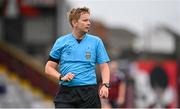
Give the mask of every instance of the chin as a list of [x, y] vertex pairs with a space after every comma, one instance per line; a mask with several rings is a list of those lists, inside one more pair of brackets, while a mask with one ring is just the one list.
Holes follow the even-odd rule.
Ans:
[[90, 31], [86, 30], [88, 31], [83, 31], [84, 34], [88, 33]]
[[89, 30], [86, 30], [82, 31], [82, 34], [85, 34], [89, 32]]
[[88, 33], [89, 31], [90, 30], [86, 30], [85, 33]]

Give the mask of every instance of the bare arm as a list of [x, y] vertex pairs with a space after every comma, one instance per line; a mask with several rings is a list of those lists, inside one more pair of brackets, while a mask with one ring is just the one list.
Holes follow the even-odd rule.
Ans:
[[49, 76], [53, 77], [54, 79], [59, 80], [60, 74], [56, 69], [57, 69], [58, 65], [57, 63], [52, 61], [48, 61], [45, 67], [45, 73]]
[[[109, 83], [110, 78], [110, 74], [109, 67], [107, 63], [103, 63], [105, 64], [100, 64], [100, 70], [102, 77], [102, 83]], [[108, 98], [109, 93], [109, 89], [107, 87], [103, 86], [102, 86], [100, 90], [100, 97], [104, 98]]]
[[100, 66], [100, 70], [102, 77], [102, 83], [109, 83], [110, 77], [110, 72], [109, 67], [107, 63], [102, 64], [98, 65]]
[[[45, 67], [45, 73], [53, 78], [57, 79], [55, 80], [59, 80], [59, 79], [61, 75], [56, 69], [57, 69], [58, 65], [57, 63], [52, 61], [48, 61]], [[66, 75], [61, 78], [61, 80], [65, 81], [69, 81], [73, 79], [75, 75], [70, 72], [66, 74]]]

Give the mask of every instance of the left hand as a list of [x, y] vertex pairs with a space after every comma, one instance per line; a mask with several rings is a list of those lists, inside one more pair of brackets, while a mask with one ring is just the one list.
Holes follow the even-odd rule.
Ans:
[[107, 87], [103, 86], [100, 88], [100, 90], [99, 94], [101, 98], [108, 98], [109, 93], [109, 89]]

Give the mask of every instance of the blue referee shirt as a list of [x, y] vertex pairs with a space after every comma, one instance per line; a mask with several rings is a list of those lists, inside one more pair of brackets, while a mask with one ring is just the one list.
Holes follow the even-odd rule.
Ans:
[[101, 64], [105, 63], [110, 61], [110, 60], [104, 46], [102, 41], [99, 37], [88, 34], [86, 34], [79, 44], [75, 37], [72, 33], [58, 38], [53, 46], [53, 47], [50, 52], [50, 57], [56, 60], [60, 60], [59, 71], [63, 76], [70, 72], [71, 72], [76, 75], [75, 76], [71, 81], [67, 82], [63, 81], [64, 82], [59, 82], [63, 85], [68, 86], [76, 86], [89, 85], [93, 85], [97, 84], [95, 71], [96, 63]]

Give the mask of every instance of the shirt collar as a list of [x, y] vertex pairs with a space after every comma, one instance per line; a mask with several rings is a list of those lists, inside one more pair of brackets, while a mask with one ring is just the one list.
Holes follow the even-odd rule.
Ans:
[[[87, 36], [87, 33], [86, 33], [81, 41], [85, 40]], [[74, 39], [77, 41], [76, 37], [71, 33], [71, 35], [73, 38]]]

